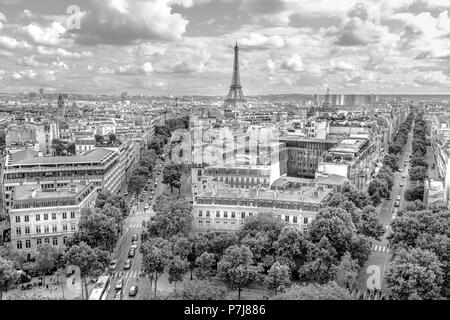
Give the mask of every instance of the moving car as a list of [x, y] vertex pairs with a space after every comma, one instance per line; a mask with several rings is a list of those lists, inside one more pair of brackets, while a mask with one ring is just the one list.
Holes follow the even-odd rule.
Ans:
[[404, 182], [402, 180], [399, 185], [401, 187], [405, 186], [404, 185]]
[[133, 257], [135, 256], [135, 249], [133, 248], [131, 248], [128, 253], [128, 257], [132, 258]]
[[132, 241], [137, 241], [138, 239], [138, 234], [136, 233], [134, 233], [132, 237]]
[[122, 298], [122, 290], [121, 290], [117, 292], [116, 293], [114, 297], [114, 300], [121, 300]]
[[129, 290], [129, 294], [130, 298], [132, 296], [136, 296], [138, 291], [138, 286], [134, 285], [135, 286], [131, 286]]
[[122, 290], [123, 286], [123, 278], [120, 278], [117, 282], [115, 286], [115, 289], [118, 290]]
[[112, 271], [114, 271], [116, 269], [118, 261], [117, 259], [113, 260], [112, 260], [109, 266], [109, 270]]
[[397, 214], [398, 212], [398, 208], [396, 207], [394, 207], [393, 212], [393, 214]]
[[399, 207], [400, 205], [400, 201], [398, 200], [396, 200], [394, 205], [396, 206], [394, 207]]
[[144, 208], [147, 209], [149, 208], [149, 204], [147, 204], [149, 203], [145, 204]]
[[133, 241], [132, 243], [131, 250], [136, 250], [138, 248], [138, 244], [137, 241]]
[[131, 267], [131, 260], [129, 259], [127, 259], [124, 264], [123, 269], [126, 270], [130, 269]]

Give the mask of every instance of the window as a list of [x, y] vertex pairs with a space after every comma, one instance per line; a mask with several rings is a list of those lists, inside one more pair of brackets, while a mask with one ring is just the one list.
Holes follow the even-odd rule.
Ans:
[[52, 241], [53, 246], [57, 246], [58, 245], [58, 241], [57, 237], [54, 237], [53, 236]]
[[21, 229], [22, 228], [18, 227], [16, 229], [16, 235], [21, 235]]
[[35, 219], [36, 217], [36, 221], [40, 221], [40, 214], [36, 214]]
[[48, 214], [44, 214], [44, 220], [48, 220]]
[[202, 217], [202, 212], [203, 211], [199, 210], [198, 215], [200, 217]]
[[67, 224], [63, 224], [63, 231], [67, 231]]
[[50, 242], [50, 238], [45, 238], [44, 240], [45, 244], [49, 244]]
[[16, 223], [20, 223], [20, 216], [16, 216], [15, 219]]
[[71, 223], [71, 231], [75, 231], [76, 229], [76, 224], [75, 223]]
[[57, 225], [53, 225], [52, 228], [52, 232], [55, 233], [57, 232]]
[[42, 244], [42, 239], [38, 238], [36, 241], [36, 242], [38, 246]]
[[235, 212], [232, 212], [231, 214], [231, 218], [235, 218]]
[[297, 216], [294, 216], [293, 218], [293, 222], [296, 223], [297, 223]]
[[36, 232], [37, 234], [41, 234], [41, 226], [39, 225], [37, 226], [36, 227]]
[[308, 224], [308, 217], [305, 217], [303, 222], [305, 223], [303, 224]]
[[210, 217], [210, 211], [206, 211], [206, 217]]
[[227, 211], [224, 211], [224, 213], [223, 217], [226, 218], [228, 217]]
[[31, 248], [31, 242], [28, 238], [28, 240], [26, 240], [26, 242], [25, 246], [27, 249]]
[[75, 212], [70, 212], [70, 217], [71, 219], [75, 218]]
[[285, 217], [285, 221], [288, 222], [289, 222], [289, 217], [287, 214]]
[[25, 226], [25, 234], [30, 234], [30, 226]]
[[66, 236], [64, 236], [63, 239], [63, 244], [65, 245], [67, 241], [68, 237]]
[[62, 214], [62, 218], [65, 219], [67, 219], [67, 212], [63, 212]]
[[249, 215], [250, 217], [253, 216], [253, 212], [250, 212]]
[[241, 212], [241, 218], [244, 219], [245, 219], [245, 212]]
[[304, 227], [306, 228], [303, 228], [303, 234], [306, 235], [307, 235], [308, 231], [308, 228]]
[[20, 241], [17, 241], [17, 249], [22, 249], [22, 241], [18, 240]]
[[24, 218], [25, 222], [29, 222], [29, 215], [25, 215]]
[[199, 228], [203, 228], [203, 221], [198, 221]]
[[277, 218], [281, 220], [282, 218], [282, 216], [281, 215], [277, 215]]
[[50, 226], [46, 225], [44, 227], [44, 233], [49, 233], [49, 227]]
[[219, 218], [220, 218], [220, 211], [216, 211], [216, 217]]
[[55, 220], [56, 218], [56, 213], [52, 213], [52, 220]]

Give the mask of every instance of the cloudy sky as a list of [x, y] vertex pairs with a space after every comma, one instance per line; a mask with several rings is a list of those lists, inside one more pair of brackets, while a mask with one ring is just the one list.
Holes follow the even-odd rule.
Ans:
[[[192, 94], [225, 95], [230, 84], [233, 60], [233, 46], [237, 36], [241, 51], [241, 77], [244, 94], [291, 93], [323, 93], [329, 86], [331, 92], [352, 93], [450, 93], [450, 0], [444, 0], [163, 0], [0, 0], [0, 92], [36, 91], [41, 87], [48, 91], [102, 94], [139, 93], [155, 95], [188, 95]], [[80, 8], [79, 16], [66, 13], [72, 4]]]

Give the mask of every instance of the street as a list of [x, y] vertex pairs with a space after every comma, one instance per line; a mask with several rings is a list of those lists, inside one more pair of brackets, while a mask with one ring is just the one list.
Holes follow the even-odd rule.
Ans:
[[[386, 231], [379, 241], [372, 241], [372, 252], [364, 267], [362, 268], [358, 277], [359, 288], [365, 290], [367, 287], [367, 280], [372, 273], [367, 273], [369, 266], [377, 266], [380, 271], [381, 289], [386, 289], [383, 281], [385, 273], [388, 267], [391, 256], [388, 240], [386, 239], [390, 232], [390, 223], [396, 218], [396, 214], [393, 214], [394, 205], [397, 196], [401, 196], [399, 211], [403, 210], [406, 206], [407, 202], [404, 198], [404, 194], [408, 186], [408, 176], [410, 165], [409, 160], [407, 166], [404, 166], [404, 162], [412, 152], [412, 133], [415, 129], [413, 124], [411, 131], [408, 136], [408, 140], [406, 146], [399, 156], [399, 168], [403, 172], [394, 172], [394, 184], [391, 192], [391, 196], [389, 200], [383, 199], [382, 203], [376, 208], [380, 220]], [[402, 177], [403, 174], [407, 174], [405, 178]], [[399, 185], [403, 182], [403, 186]]]

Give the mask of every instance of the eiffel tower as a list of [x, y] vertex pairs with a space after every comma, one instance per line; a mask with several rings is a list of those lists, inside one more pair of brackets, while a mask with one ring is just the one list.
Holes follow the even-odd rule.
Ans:
[[239, 63], [239, 48], [236, 39], [236, 44], [234, 48], [235, 53], [234, 56], [234, 63], [232, 81], [228, 95], [226, 101], [225, 99], [225, 104], [231, 105], [235, 105], [239, 102], [242, 103], [246, 102], [246, 101], [243, 94], [240, 80]]

